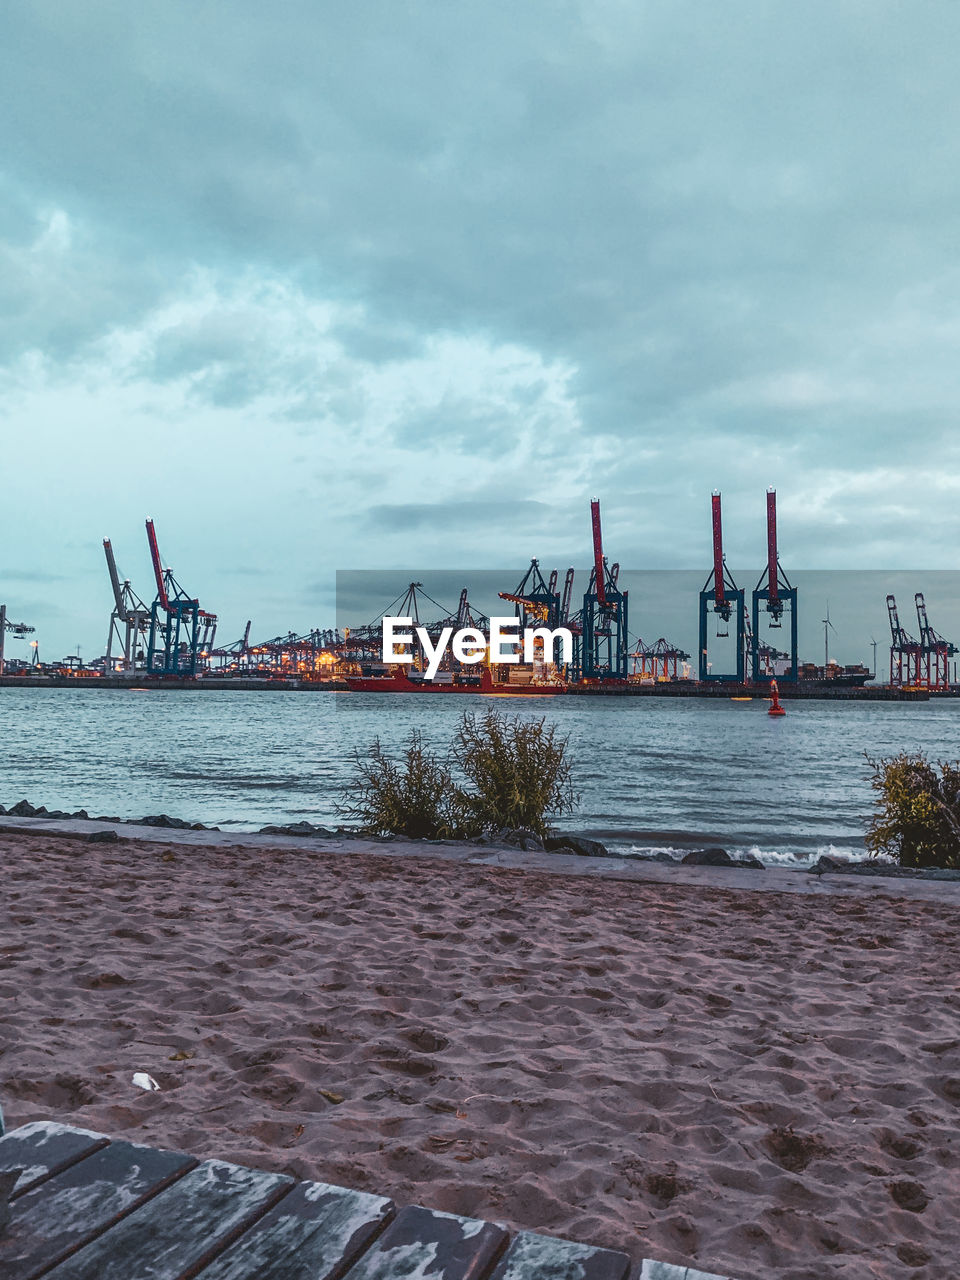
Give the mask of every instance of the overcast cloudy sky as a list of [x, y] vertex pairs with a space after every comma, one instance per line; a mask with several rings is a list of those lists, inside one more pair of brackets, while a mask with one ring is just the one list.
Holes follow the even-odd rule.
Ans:
[[335, 569], [586, 562], [591, 494], [603, 498], [607, 549], [626, 566], [709, 568], [709, 492], [722, 488], [731, 562], [761, 565], [765, 486], [778, 487], [785, 566], [951, 569], [957, 563], [960, 229], [960, 7], [949, 0], [691, 4], [680, 0], [395, 0], [160, 3], [38, 1], [5, 7], [0, 23], [0, 413], [4, 469], [0, 517], [0, 600], [37, 627], [44, 657], [102, 652], [110, 599], [100, 539], [112, 537], [123, 573], [152, 596], [143, 520], [155, 517], [164, 558], [234, 639], [252, 616], [255, 636], [333, 624]]

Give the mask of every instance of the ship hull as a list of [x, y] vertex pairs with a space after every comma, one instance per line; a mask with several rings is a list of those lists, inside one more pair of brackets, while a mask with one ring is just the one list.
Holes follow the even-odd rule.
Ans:
[[397, 671], [381, 676], [347, 676], [346, 682], [350, 690], [356, 692], [489, 695], [500, 696], [533, 696], [554, 695], [564, 692], [564, 686], [555, 684], [511, 684], [494, 681], [486, 668], [477, 683], [422, 681], [411, 681], [404, 671]]

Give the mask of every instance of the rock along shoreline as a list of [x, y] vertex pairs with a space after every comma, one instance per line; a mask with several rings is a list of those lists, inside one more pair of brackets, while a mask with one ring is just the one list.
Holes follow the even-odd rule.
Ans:
[[[468, 840], [417, 840], [401, 834], [372, 834], [353, 827], [329, 827], [305, 821], [283, 824], [268, 824], [251, 834], [336, 840], [355, 839], [384, 844], [412, 843], [452, 847], [481, 846], [567, 854], [588, 858], [617, 858], [627, 862], [650, 862], [678, 866], [692, 866], [766, 871], [764, 864], [751, 854], [733, 858], [723, 847], [715, 846], [692, 850], [676, 857], [662, 850], [648, 854], [640, 852], [612, 853], [601, 841], [582, 835], [552, 829], [543, 840], [529, 829], [509, 828]], [[80, 820], [141, 827], [167, 828], [172, 830], [221, 832], [222, 828], [161, 813], [135, 818], [123, 818], [116, 815], [92, 815], [85, 809], [68, 811], [37, 806], [24, 799], [9, 807], [0, 804], [0, 817], [57, 821]], [[822, 856], [804, 872], [819, 877], [825, 874], [853, 875], [937, 881], [960, 881], [960, 870], [932, 868], [909, 868], [871, 858], [855, 861]], [[88, 832], [86, 839], [92, 842], [105, 842], [120, 839], [114, 830]]]

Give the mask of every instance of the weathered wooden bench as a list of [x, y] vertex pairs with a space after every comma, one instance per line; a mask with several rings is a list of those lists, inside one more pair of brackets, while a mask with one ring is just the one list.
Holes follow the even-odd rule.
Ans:
[[[500, 1225], [419, 1207], [397, 1208], [390, 1199], [341, 1188], [158, 1149], [51, 1122], [37, 1122], [12, 1131], [0, 1139], [0, 1178], [20, 1171], [9, 1197], [9, 1222], [0, 1231], [0, 1273], [4, 1280], [225, 1280], [555, 1280], [627, 1280], [632, 1263], [626, 1254], [522, 1231], [512, 1236]], [[641, 1264], [630, 1280], [730, 1280], [649, 1259]]]

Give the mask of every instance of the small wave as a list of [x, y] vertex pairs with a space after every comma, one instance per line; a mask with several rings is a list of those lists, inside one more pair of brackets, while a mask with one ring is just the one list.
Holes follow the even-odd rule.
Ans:
[[755, 845], [745, 848], [732, 850], [732, 856], [737, 857], [750, 855], [759, 860], [765, 866], [792, 869], [800, 869], [813, 863], [815, 856], [811, 853], [788, 850], [766, 849]]
[[[813, 850], [790, 850], [763, 848], [755, 844], [738, 846], [727, 843], [726, 850], [734, 860], [746, 856], [754, 857], [767, 867], [795, 870], [804, 870], [810, 867], [823, 855], [839, 861], [861, 861], [864, 857], [864, 850], [830, 844], [819, 845]], [[667, 854], [679, 862], [690, 850], [689, 845], [660, 844], [628, 842], [622, 842], [611, 846], [611, 853], [616, 856], [652, 858], [659, 854]], [[877, 862], [891, 864], [895, 860], [886, 855], [879, 855]]]
[[198, 771], [172, 769], [152, 764], [141, 769], [162, 780], [176, 782], [200, 782], [207, 786], [237, 790], [275, 790], [295, 792], [315, 789], [315, 784], [312, 780], [293, 775], [286, 777], [279, 777], [275, 775], [250, 775], [231, 773], [219, 773], [213, 769]]

